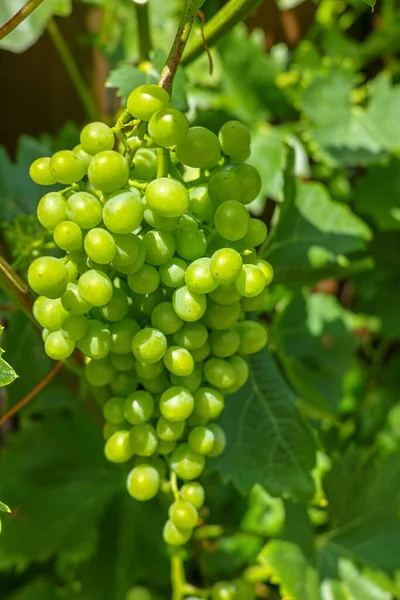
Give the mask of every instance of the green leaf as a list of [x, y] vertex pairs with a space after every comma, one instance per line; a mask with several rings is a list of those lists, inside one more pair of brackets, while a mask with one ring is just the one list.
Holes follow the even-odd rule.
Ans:
[[96, 539], [96, 525], [109, 501], [123, 485], [118, 470], [105, 461], [103, 453], [103, 442], [101, 433], [84, 415], [73, 412], [67, 416], [55, 415], [26, 423], [17, 433], [9, 435], [0, 460], [0, 497], [6, 498], [14, 508], [15, 518], [5, 521], [0, 548], [0, 571], [13, 568], [24, 569], [32, 562], [38, 563], [46, 561], [56, 555], [69, 557], [76, 556], [81, 560], [86, 559], [93, 553]]
[[1, 502], [0, 503], [0, 511], [2, 512], [11, 513], [11, 509], [5, 504]]
[[279, 582], [281, 595], [291, 600], [321, 600], [319, 589], [319, 584], [317, 571], [308, 561], [303, 554], [299, 546], [291, 542], [280, 540], [273, 540], [266, 545], [258, 556], [258, 561], [267, 567], [271, 578], [275, 581]]
[[60, 600], [64, 596], [49, 579], [42, 577], [37, 577], [25, 585], [24, 585], [15, 593], [9, 596], [9, 600], [32, 600], [36, 599], [45, 600]]
[[[14, 381], [17, 377], [17, 376], [13, 368], [1, 357], [3, 351], [0, 347], [0, 387], [8, 385]], [[0, 326], [0, 336], [3, 331], [4, 327]], [[0, 510], [3, 510], [2, 506], [0, 501]]]
[[301, 498], [309, 498], [313, 493], [314, 487], [310, 473], [315, 461], [315, 446], [314, 441], [296, 406], [292, 390], [288, 387], [269, 352], [265, 350], [249, 359], [250, 377], [244, 388], [228, 399], [220, 421], [227, 435], [227, 449], [215, 462], [215, 467], [224, 479], [231, 481], [243, 493], [249, 493], [255, 483], [259, 483], [274, 496], [289, 494]]
[[274, 231], [267, 240], [264, 255], [274, 267], [276, 283], [283, 282], [287, 284], [311, 281], [315, 276], [314, 270], [326, 271], [331, 268], [337, 271], [338, 267], [349, 266], [349, 261], [342, 256], [364, 249], [366, 241], [371, 238], [371, 232], [365, 223], [351, 211], [349, 207], [335, 202], [331, 199], [326, 188], [322, 184], [313, 182], [307, 183], [297, 182], [296, 193], [283, 202], [282, 210]]
[[[23, 52], [33, 45], [43, 33], [50, 18], [54, 16], [68, 16], [71, 11], [71, 0], [47, 0], [40, 5], [13, 31], [0, 41], [0, 48], [17, 53]], [[27, 2], [24, 0], [2, 0], [0, 7], [0, 23], [4, 23], [10, 19]]]
[[354, 352], [358, 344], [349, 330], [346, 311], [342, 308], [336, 298], [323, 294], [306, 295], [297, 293], [285, 308], [274, 320], [271, 337], [287, 377], [291, 384], [305, 400], [309, 401], [320, 414], [325, 416], [335, 412], [343, 396], [344, 379], [354, 360]]
[[376, 4], [376, 0], [363, 0], [365, 3], [372, 7], [373, 10]]

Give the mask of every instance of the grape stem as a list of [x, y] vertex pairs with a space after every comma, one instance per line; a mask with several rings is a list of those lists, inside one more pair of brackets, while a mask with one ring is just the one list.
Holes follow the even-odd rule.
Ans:
[[171, 90], [176, 72], [181, 61], [184, 50], [190, 34], [195, 17], [198, 11], [204, 2], [204, 0], [185, 0], [183, 11], [180, 23], [166, 63], [161, 73], [159, 82], [159, 86], [171, 94]]
[[99, 112], [89, 88], [86, 83], [66, 42], [55, 20], [51, 18], [47, 24], [47, 31], [69, 76], [72, 83], [85, 111], [87, 118], [93, 121], [99, 120]]
[[[247, 18], [257, 7], [263, 0], [229, 0], [204, 26], [203, 34], [208, 47], [213, 46], [236, 25]], [[204, 49], [204, 43], [202, 37], [200, 36], [192, 40], [187, 46], [181, 61], [182, 65], [186, 66], [192, 62], [201, 55]]]
[[21, 9], [8, 20], [5, 24], [0, 27], [0, 40], [7, 36], [10, 33], [30, 15], [44, 0], [29, 0]]

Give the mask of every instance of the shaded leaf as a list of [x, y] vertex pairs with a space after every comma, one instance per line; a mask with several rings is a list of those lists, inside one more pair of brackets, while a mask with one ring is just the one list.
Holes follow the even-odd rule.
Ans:
[[307, 498], [313, 494], [313, 483], [310, 473], [315, 461], [315, 447], [313, 439], [296, 406], [292, 390], [288, 387], [269, 352], [265, 350], [250, 358], [250, 377], [243, 389], [228, 398], [220, 420], [227, 435], [227, 449], [216, 461], [216, 467], [223, 478], [231, 481], [243, 493], [248, 493], [255, 483], [260, 483], [271, 495], [291, 494], [296, 497]]
[[[17, 376], [14, 370], [2, 357], [3, 350], [0, 347], [0, 387], [8, 385], [14, 381]], [[0, 336], [3, 331], [4, 327], [0, 326]], [[2, 505], [0, 502], [0, 510], [3, 510]]]

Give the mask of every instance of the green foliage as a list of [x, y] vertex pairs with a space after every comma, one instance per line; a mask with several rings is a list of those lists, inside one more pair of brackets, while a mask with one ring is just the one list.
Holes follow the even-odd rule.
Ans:
[[[12, 367], [3, 359], [1, 355], [5, 352], [0, 348], [0, 387], [8, 385], [14, 381], [17, 375]], [[2, 332], [3, 332], [4, 328], [0, 326], [0, 336]]]

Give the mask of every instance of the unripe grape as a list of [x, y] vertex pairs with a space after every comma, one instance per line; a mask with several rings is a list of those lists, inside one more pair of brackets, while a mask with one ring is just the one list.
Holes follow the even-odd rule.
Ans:
[[191, 449], [199, 454], [209, 455], [212, 450], [214, 445], [215, 439], [214, 433], [210, 427], [202, 426], [197, 426], [192, 429], [189, 434], [188, 438], [188, 442]]
[[98, 360], [92, 360], [86, 365], [85, 374], [88, 381], [92, 386], [98, 387], [102, 387], [107, 385], [111, 383], [115, 378], [117, 374], [115, 367], [111, 363], [108, 357]]
[[207, 454], [210, 457], [215, 457], [220, 455], [224, 450], [226, 446], [226, 437], [224, 432], [222, 428], [217, 424], [211, 422], [208, 427], [211, 431], [214, 437], [214, 441], [213, 446]]
[[133, 468], [130, 472], [127, 479], [127, 490], [130, 495], [137, 500], [144, 501], [148, 500], [156, 496], [159, 490], [160, 484], [160, 476], [157, 470], [153, 466], [146, 464], [142, 464]]
[[166, 335], [170, 335], [173, 334], [183, 327], [183, 322], [174, 311], [173, 307], [171, 302], [162, 302], [155, 307], [151, 314], [151, 323], [153, 327], [159, 330]]
[[107, 440], [104, 451], [107, 459], [111, 462], [118, 463], [122, 463], [128, 461], [133, 455], [133, 450], [130, 437], [130, 432], [126, 430], [120, 430], [115, 433]]
[[146, 252], [146, 262], [155, 266], [159, 266], [169, 261], [173, 257], [175, 250], [175, 241], [173, 235], [167, 231], [150, 230], [143, 236], [143, 241]]
[[66, 214], [68, 219], [74, 222], [83, 229], [90, 229], [97, 226], [101, 222], [102, 216], [102, 207], [100, 201], [91, 194], [87, 192], [78, 192], [71, 195], [68, 199], [66, 205]]
[[241, 201], [243, 190], [242, 182], [239, 176], [232, 170], [223, 170], [212, 176], [209, 182], [208, 191], [211, 200], [218, 204], [220, 204], [227, 200]]
[[262, 244], [265, 240], [267, 236], [267, 228], [264, 222], [259, 219], [255, 218], [250, 218], [248, 225], [248, 229], [246, 234], [243, 239], [244, 243], [245, 243], [250, 247], [256, 247]]
[[229, 582], [221, 581], [214, 584], [211, 594], [211, 600], [236, 600], [237, 596], [235, 586]]
[[200, 510], [204, 504], [205, 498], [205, 494], [203, 486], [197, 482], [191, 482], [183, 485], [180, 491], [180, 494], [183, 500], [191, 504], [198, 510]]
[[52, 299], [58, 298], [63, 295], [67, 287], [68, 275], [65, 265], [57, 258], [44, 256], [34, 260], [29, 267], [27, 276], [29, 285], [38, 295], [42, 295]]
[[145, 363], [154, 363], [162, 359], [167, 349], [167, 341], [165, 335], [160, 331], [154, 328], [144, 328], [135, 335], [132, 342], [132, 348], [135, 358]]
[[203, 257], [192, 262], [188, 267], [185, 273], [185, 281], [187, 286], [191, 291], [203, 294], [210, 293], [218, 287], [218, 282], [213, 277], [211, 270], [211, 259], [207, 257]]
[[134, 454], [145, 457], [152, 456], [156, 451], [158, 443], [158, 438], [155, 430], [153, 426], [147, 423], [135, 425], [130, 432], [130, 438], [131, 444]]
[[234, 119], [223, 124], [219, 132], [219, 138], [223, 152], [229, 156], [234, 161], [246, 160], [249, 153], [251, 139], [249, 129], [241, 122]]
[[135, 360], [131, 352], [124, 354], [115, 354], [111, 352], [109, 356], [111, 362], [115, 369], [122, 372], [131, 371], [135, 365]]
[[237, 325], [237, 329], [240, 335], [241, 340], [239, 350], [240, 354], [252, 354], [261, 350], [267, 344], [267, 332], [261, 323], [250, 321], [243, 321]]
[[133, 158], [132, 163], [131, 174], [133, 178], [142, 181], [150, 181], [156, 177], [157, 167], [158, 162], [156, 153], [154, 150], [145, 148], [138, 148]]
[[213, 278], [220, 283], [228, 284], [233, 282], [237, 279], [242, 267], [242, 259], [240, 255], [236, 250], [229, 248], [222, 248], [214, 253], [211, 258], [210, 268]]
[[35, 318], [43, 328], [47, 328], [51, 331], [59, 330], [61, 328], [61, 324], [63, 320], [68, 314], [63, 307], [59, 298], [55, 299], [49, 299], [43, 296], [36, 299], [33, 310]]
[[82, 274], [78, 283], [78, 291], [84, 301], [91, 304], [93, 306], [103, 306], [110, 302], [113, 294], [113, 288], [111, 280], [106, 274], [99, 270], [91, 269]]
[[177, 440], [181, 437], [184, 431], [185, 427], [185, 421], [176, 421], [174, 422], [170, 421], [163, 416], [160, 416], [157, 422], [156, 428], [159, 439], [169, 442]]
[[190, 353], [187, 349], [176, 346], [170, 346], [167, 350], [163, 358], [164, 363], [169, 372], [181, 377], [185, 377], [189, 375], [193, 372], [194, 368], [194, 361]]
[[169, 388], [162, 394], [159, 405], [161, 413], [168, 421], [175, 422], [185, 421], [193, 411], [194, 405], [194, 399], [191, 393], [186, 389], [182, 387], [176, 387], [174, 386]]
[[71, 355], [75, 348], [75, 343], [68, 339], [66, 339], [60, 331], [50, 332], [46, 338], [45, 343], [45, 350], [47, 355], [54, 360], [63, 360], [67, 358]]
[[212, 168], [216, 166], [220, 159], [221, 153], [221, 149], [219, 141], [216, 135], [209, 130], [203, 127], [196, 126], [190, 128], [186, 136], [176, 147], [176, 154], [178, 159], [186, 165], [196, 168]]
[[127, 102], [127, 106], [128, 110], [132, 116], [144, 121], [149, 121], [155, 112], [171, 105], [171, 99], [168, 93], [162, 88], [155, 84], [144, 84], [133, 90], [129, 96]]
[[259, 295], [265, 288], [266, 284], [266, 280], [262, 270], [255, 265], [249, 264], [244, 264], [236, 280], [235, 284], [239, 294], [245, 297], [253, 297]]
[[177, 500], [170, 506], [169, 511], [169, 517], [176, 527], [183, 529], [193, 529], [197, 525], [198, 519], [198, 515], [197, 511], [194, 506], [190, 503], [186, 502], [182, 500]]
[[86, 125], [82, 130], [80, 136], [80, 140], [83, 150], [89, 154], [94, 155], [100, 152], [113, 149], [115, 141], [114, 135], [110, 128], [105, 123], [99, 122], [93, 122]]
[[41, 198], [38, 205], [37, 212], [38, 219], [42, 226], [52, 232], [58, 224], [65, 220], [66, 216], [66, 202], [62, 194], [55, 192], [50, 192]]
[[177, 217], [181, 215], [188, 209], [189, 203], [189, 196], [186, 187], [179, 181], [165, 177], [153, 180], [147, 187], [145, 196], [148, 206], [159, 215], [165, 217]]
[[160, 279], [159, 274], [157, 270], [154, 266], [145, 263], [138, 271], [128, 276], [127, 280], [130, 288], [137, 294], [149, 294], [153, 292], [158, 288]]
[[67, 338], [73, 341], [76, 341], [80, 339], [86, 334], [87, 330], [87, 320], [85, 315], [79, 315], [69, 314], [65, 312], [66, 316], [62, 319], [61, 330], [62, 334]]
[[171, 467], [182, 480], [190, 480], [197, 479], [203, 472], [205, 465], [205, 460], [204, 456], [192, 451], [188, 444], [184, 443], [178, 445], [172, 454], [171, 459]]
[[202, 221], [209, 222], [213, 222], [213, 220], [216, 208], [216, 204], [210, 199], [208, 192], [208, 188], [205, 186], [199, 186], [191, 190], [189, 194], [189, 209], [192, 214], [196, 217]]
[[63, 150], [55, 153], [50, 160], [50, 170], [51, 174], [56, 181], [63, 184], [72, 184], [81, 180], [86, 172], [85, 163], [73, 152], [69, 150]]
[[185, 273], [187, 266], [185, 261], [177, 257], [174, 257], [159, 267], [159, 273], [161, 281], [165, 286], [173, 288], [177, 288], [183, 286], [185, 282]]
[[161, 146], [172, 146], [181, 142], [187, 134], [189, 129], [189, 124], [184, 114], [178, 110], [170, 107], [167, 107], [160, 110], [153, 114], [148, 125], [148, 131], [150, 136], [155, 143]]
[[240, 201], [244, 204], [248, 204], [255, 199], [261, 191], [262, 184], [260, 175], [256, 168], [250, 165], [246, 164], [236, 164], [232, 170], [238, 175], [242, 182], [243, 188], [243, 193]]
[[109, 264], [115, 256], [116, 252], [116, 246], [112, 235], [104, 229], [98, 228], [93, 228], [85, 235], [84, 245], [85, 251], [90, 259], [99, 264]]
[[178, 330], [173, 336], [174, 342], [178, 345], [190, 350], [198, 349], [204, 344], [206, 343], [208, 336], [208, 332], [205, 326], [198, 322], [194, 322], [190, 323], [186, 322], [181, 329]]
[[66, 311], [72, 314], [84, 314], [88, 312], [91, 308], [91, 304], [86, 302], [81, 296], [79, 292], [78, 285], [75, 283], [68, 283], [67, 287], [64, 293], [61, 298], [61, 302], [63, 306]]
[[96, 153], [89, 166], [88, 173], [89, 180], [93, 187], [107, 193], [113, 192], [125, 186], [129, 177], [129, 168], [126, 160], [120, 153], [111, 150]]
[[[124, 422], [124, 398], [120, 397], [113, 397], [106, 402], [103, 408], [103, 414], [105, 419], [109, 422], [116, 425], [120, 424]], [[102, 361], [91, 361], [96, 364]]]
[[168, 545], [177, 546], [183, 545], [188, 542], [192, 534], [192, 529], [183, 529], [179, 528], [170, 520], [168, 520], [165, 525], [163, 531], [163, 539]]
[[262, 260], [256, 260], [256, 265], [263, 273], [266, 281], [266, 285], [269, 285], [273, 279], [274, 273], [272, 266], [266, 261]]
[[194, 413], [199, 416], [207, 420], [216, 419], [222, 411], [224, 407], [224, 400], [222, 394], [218, 391], [209, 387], [202, 387], [193, 394], [194, 402]]
[[128, 422], [134, 425], [138, 425], [147, 422], [150, 418], [154, 409], [154, 401], [153, 397], [149, 392], [142, 390], [137, 390], [128, 396], [124, 404], [124, 416]]
[[77, 346], [83, 353], [87, 357], [97, 360], [106, 357], [111, 350], [112, 340], [111, 334], [107, 326], [100, 321], [93, 319], [89, 319], [87, 325], [88, 329], [85, 335], [77, 342]]
[[240, 202], [232, 200], [228, 200], [220, 204], [215, 213], [214, 222], [216, 228], [219, 234], [226, 239], [232, 241], [239, 240], [245, 236], [248, 230], [249, 214], [246, 208]]
[[175, 312], [183, 321], [193, 322], [199, 320], [205, 313], [207, 306], [207, 302], [205, 295], [192, 292], [187, 286], [183, 286], [174, 292], [172, 301]]
[[194, 230], [181, 230], [177, 232], [175, 236], [176, 250], [179, 255], [184, 259], [191, 261], [193, 261], [204, 256], [207, 246], [207, 241], [204, 232], [200, 230]]
[[51, 159], [48, 157], [43, 157], [36, 160], [31, 164], [29, 172], [31, 178], [36, 184], [43, 185], [53, 185], [58, 182], [51, 172], [50, 165]]
[[106, 226], [111, 232], [119, 234], [127, 234], [132, 232], [142, 223], [144, 211], [144, 204], [137, 189], [119, 191], [112, 195], [105, 203], [103, 207], [103, 219]]
[[82, 246], [83, 239], [82, 232], [80, 228], [77, 224], [72, 221], [61, 221], [55, 228], [53, 234], [53, 238], [56, 245], [61, 249], [67, 251], [72, 251], [77, 249]]

